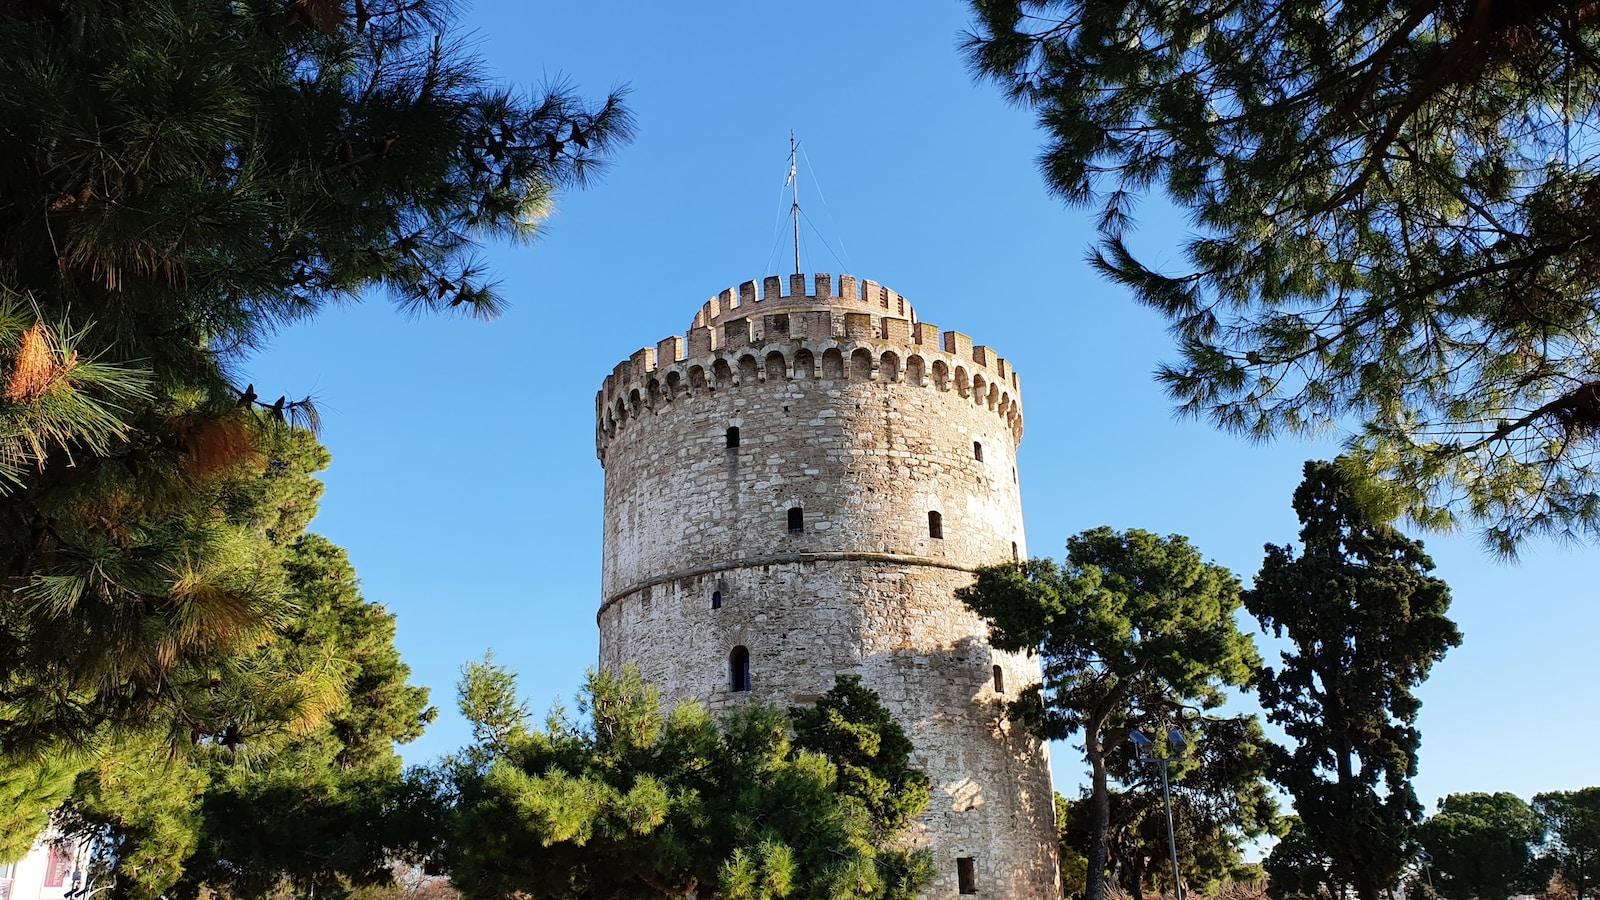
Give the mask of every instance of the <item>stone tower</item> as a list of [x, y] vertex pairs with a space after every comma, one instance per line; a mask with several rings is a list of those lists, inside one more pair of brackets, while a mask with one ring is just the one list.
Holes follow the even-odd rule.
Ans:
[[990, 648], [984, 623], [952, 596], [977, 567], [1026, 554], [1014, 451], [1023, 431], [1018, 377], [1007, 361], [964, 335], [919, 322], [905, 298], [871, 281], [820, 274], [766, 279], [723, 291], [698, 311], [687, 334], [635, 352], [606, 378], [596, 401], [597, 452], [605, 471], [603, 594], [599, 614], [602, 667], [633, 665], [672, 703], [695, 700], [716, 711], [758, 701], [782, 708], [812, 702], [844, 673], [857, 674], [891, 709], [916, 746], [916, 763], [932, 778], [932, 801], [914, 836], [933, 853], [936, 879], [926, 896], [1055, 897], [1058, 893], [1050, 768], [1044, 745], [1002, 720], [1000, 704], [1040, 678], [1037, 661]]

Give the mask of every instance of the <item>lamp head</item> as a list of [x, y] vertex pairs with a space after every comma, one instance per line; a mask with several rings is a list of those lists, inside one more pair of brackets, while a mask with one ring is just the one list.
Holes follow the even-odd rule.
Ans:
[[1187, 743], [1179, 729], [1171, 728], [1168, 734], [1168, 743], [1169, 747], [1174, 754], [1179, 754], [1185, 749]]
[[1142, 757], [1149, 756], [1153, 746], [1151, 739], [1144, 735], [1141, 731], [1135, 730], [1130, 733], [1129, 738], [1135, 746], [1137, 754]]

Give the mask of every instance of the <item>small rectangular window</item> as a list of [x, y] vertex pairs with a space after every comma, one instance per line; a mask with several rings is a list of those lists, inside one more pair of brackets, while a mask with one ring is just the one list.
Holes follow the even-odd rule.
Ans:
[[978, 889], [976, 884], [975, 857], [962, 857], [957, 859], [959, 894], [978, 894]]
[[981, 442], [975, 441], [973, 443], [973, 451], [974, 459], [978, 461], [983, 461], [983, 448]]
[[936, 511], [930, 511], [928, 514], [928, 526], [930, 538], [939, 539], [943, 539], [942, 526], [942, 514]]
[[1003, 668], [997, 664], [992, 667], [993, 684], [995, 693], [1000, 694], [1004, 694], [1005, 690]]
[[787, 515], [787, 525], [789, 533], [794, 534], [804, 533], [804, 518], [803, 509], [799, 507], [789, 508]]
[[726, 431], [725, 439], [727, 448], [732, 449], [740, 446], [740, 429], [737, 427], [729, 427]]

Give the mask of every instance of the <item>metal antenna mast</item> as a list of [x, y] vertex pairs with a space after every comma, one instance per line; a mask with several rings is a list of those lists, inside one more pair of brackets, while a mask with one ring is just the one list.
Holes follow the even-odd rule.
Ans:
[[791, 218], [792, 223], [794, 258], [794, 274], [801, 274], [800, 249], [800, 207], [798, 199], [797, 150], [798, 145], [793, 131], [791, 131], [790, 140], [790, 165], [788, 175], [788, 183], [792, 188]]

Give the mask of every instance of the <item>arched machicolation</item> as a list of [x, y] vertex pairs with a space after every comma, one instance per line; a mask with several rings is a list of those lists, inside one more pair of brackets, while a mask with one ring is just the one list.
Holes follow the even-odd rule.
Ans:
[[607, 376], [596, 400], [596, 447], [603, 463], [605, 443], [618, 431], [646, 414], [655, 414], [705, 393], [783, 381], [881, 382], [952, 393], [991, 410], [1005, 420], [1015, 440], [1021, 439], [1020, 378], [1003, 357], [963, 334], [916, 321], [913, 308], [900, 295], [873, 282], [846, 275], [837, 277], [818, 273], [807, 282], [805, 275], [790, 275], [787, 295], [778, 276], [766, 277], [758, 299], [754, 280], [724, 291], [701, 307], [686, 337], [673, 336], [634, 353]]

